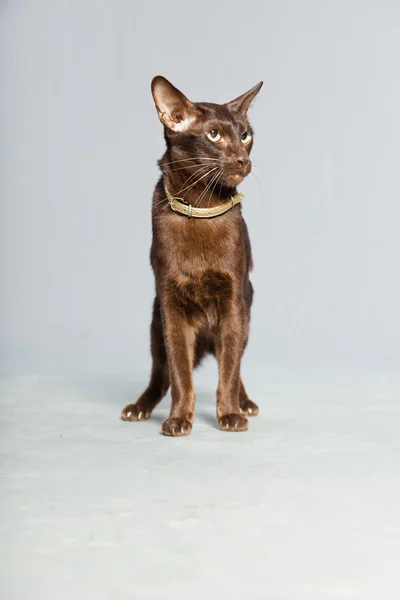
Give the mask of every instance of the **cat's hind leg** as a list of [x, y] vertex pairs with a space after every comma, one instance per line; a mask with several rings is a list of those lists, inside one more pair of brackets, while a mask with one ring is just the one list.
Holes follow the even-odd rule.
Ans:
[[162, 326], [160, 304], [157, 296], [154, 301], [152, 322], [151, 327], [151, 349], [153, 364], [149, 385], [143, 393], [135, 403], [127, 405], [122, 411], [121, 416], [122, 420], [129, 421], [141, 421], [149, 418], [154, 408], [166, 394], [169, 388], [170, 382], [167, 357]]

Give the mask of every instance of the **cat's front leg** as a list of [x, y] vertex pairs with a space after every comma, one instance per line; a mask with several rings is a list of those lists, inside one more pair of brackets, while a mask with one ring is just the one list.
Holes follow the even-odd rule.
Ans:
[[172, 402], [169, 418], [162, 424], [162, 434], [169, 436], [184, 436], [189, 434], [192, 428], [194, 417], [195, 395], [192, 376], [195, 348], [195, 329], [188, 321], [184, 313], [178, 309], [172, 299], [168, 298], [162, 307], [164, 336], [167, 353], [171, 387]]
[[218, 363], [219, 379], [217, 394], [217, 417], [220, 428], [226, 431], [244, 431], [248, 429], [248, 420], [241, 414], [240, 399], [241, 382], [240, 377], [240, 365], [243, 352], [246, 331], [245, 324], [245, 312], [236, 308], [222, 319], [215, 335], [215, 350]]

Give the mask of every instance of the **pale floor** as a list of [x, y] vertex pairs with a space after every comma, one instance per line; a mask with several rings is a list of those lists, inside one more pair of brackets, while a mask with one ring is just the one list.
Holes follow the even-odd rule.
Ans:
[[2, 600], [76, 600], [207, 599], [328, 600], [332, 599], [393, 600], [400, 598], [400, 379], [392, 375], [308, 374], [278, 372], [246, 379], [249, 394], [260, 406], [260, 416], [251, 420], [248, 433], [226, 433], [216, 429], [214, 395], [215, 382], [201, 379], [194, 430], [188, 438], [166, 438], [158, 434], [170, 401], [160, 406], [151, 421], [129, 424], [119, 421], [119, 410], [139, 392], [144, 384], [105, 377], [72, 383], [38, 376], [5, 377], [1, 383], [0, 414], [1, 453], [0, 594]]

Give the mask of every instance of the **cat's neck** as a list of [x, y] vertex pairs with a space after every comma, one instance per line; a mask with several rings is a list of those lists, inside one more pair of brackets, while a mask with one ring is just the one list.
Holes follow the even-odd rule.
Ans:
[[209, 170], [203, 169], [196, 173], [197, 169], [193, 168], [187, 170], [179, 165], [174, 169], [168, 164], [163, 164], [160, 160], [160, 165], [163, 175], [163, 180], [164, 186], [171, 196], [181, 198], [186, 203], [199, 208], [209, 208], [218, 206], [231, 199], [237, 192], [236, 187], [228, 187], [220, 185], [218, 181], [218, 170], [211, 165]]

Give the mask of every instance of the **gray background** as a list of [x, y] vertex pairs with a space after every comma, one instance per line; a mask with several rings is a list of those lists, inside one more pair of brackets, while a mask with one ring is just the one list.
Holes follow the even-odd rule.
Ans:
[[256, 290], [251, 339], [245, 359], [245, 369], [275, 365], [396, 369], [400, 359], [399, 209], [400, 113], [400, 4], [395, 1], [212, 2], [196, 6], [187, 2], [77, 1], [62, 2], [21, 0], [3, 3], [1, 23], [2, 91], [1, 121], [2, 153], [1, 200], [1, 343], [3, 368], [10, 370], [125, 371], [135, 377], [149, 366], [148, 332], [154, 285], [148, 259], [151, 235], [150, 212], [151, 195], [158, 176], [156, 163], [165, 146], [150, 93], [150, 80], [156, 74], [163, 74], [193, 100], [223, 102], [233, 98], [263, 79], [265, 84], [250, 114], [257, 137], [253, 154], [260, 186], [251, 178], [241, 187], [245, 194], [244, 209], [252, 240], [255, 260], [254, 284]]
[[[6, 600], [139, 600], [182, 599], [365, 600], [399, 597], [400, 483], [400, 358], [399, 275], [400, 3], [396, 1], [201, 2], [176, 2], [15, 0], [3, 3], [1, 23], [1, 172], [0, 265], [1, 290], [0, 465], [0, 586]], [[244, 209], [254, 247], [256, 291], [251, 338], [242, 368], [246, 388], [261, 410], [244, 435], [221, 433], [215, 419], [216, 364], [211, 359], [196, 373], [196, 420], [189, 438], [168, 438], [158, 434], [169, 409], [168, 398], [145, 423], [123, 423], [119, 411], [142, 392], [149, 372], [149, 331], [153, 284], [148, 258], [151, 234], [150, 205], [164, 143], [150, 92], [150, 81], [157, 72], [166, 76], [194, 100], [226, 102], [263, 79], [265, 84], [252, 109], [258, 182], [250, 178], [244, 183]]]

